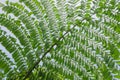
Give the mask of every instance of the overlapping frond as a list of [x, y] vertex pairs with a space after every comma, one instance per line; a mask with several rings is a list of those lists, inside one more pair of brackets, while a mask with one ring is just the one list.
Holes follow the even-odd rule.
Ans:
[[[119, 44], [120, 38], [120, 32], [118, 28], [116, 28], [120, 26], [118, 17], [119, 17], [119, 12], [118, 5], [117, 1], [113, 4], [114, 3], [110, 3], [105, 0], [106, 1], [90, 1], [86, 2], [83, 0], [81, 4], [83, 4], [83, 6], [79, 5], [76, 6], [77, 9], [74, 9], [78, 12], [79, 10], [79, 13], [75, 13], [76, 17], [76, 21], [77, 21], [75, 25], [78, 25], [74, 28], [73, 28], [71, 32], [64, 38], [63, 39], [60, 45], [56, 51], [56, 49], [52, 51], [51, 52], [51, 58], [48, 58], [48, 60], [44, 59], [45, 65], [43, 66], [48, 66], [49, 64], [49, 69], [51, 69], [53, 68], [61, 74], [65, 75], [65, 77], [71, 80], [107, 80], [120, 79], [120, 54], [120, 46], [119, 48], [120, 42]], [[112, 13], [111, 11], [107, 13], [105, 13], [104, 9], [110, 9], [109, 6], [106, 7], [105, 3], [113, 5], [116, 5], [113, 7], [117, 9], [118, 11], [115, 15], [118, 16], [117, 19], [116, 20], [115, 16], [112, 16], [108, 13]], [[94, 7], [94, 4], [92, 9], [92, 7], [89, 7], [89, 3], [96, 3]], [[100, 14], [95, 11], [101, 11], [101, 13]], [[81, 6], [85, 10], [80, 9]], [[109, 1], [112, 2], [112, 1], [113, 0]], [[96, 9], [93, 8], [96, 7]], [[93, 10], [94, 12], [91, 11]], [[85, 5], [86, 3], [86, 7]]]
[[[6, 1], [6, 4], [0, 4], [0, 6], [4, 12], [0, 14], [0, 43], [7, 51], [3, 51], [0, 47], [0, 79], [27, 79], [27, 78], [31, 79], [42, 80], [42, 79], [49, 80], [49, 79], [54, 80], [108, 80], [120, 80], [120, 27], [120, 0], [19, 0], [19, 2], [12, 2]], [[4, 27], [15, 36], [9, 35], [5, 32], [7, 31], [1, 28]]]

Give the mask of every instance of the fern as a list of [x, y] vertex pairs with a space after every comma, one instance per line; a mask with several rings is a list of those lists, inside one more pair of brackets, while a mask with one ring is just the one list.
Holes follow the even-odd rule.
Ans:
[[0, 13], [0, 71], [0, 80], [7, 80], [119, 80], [120, 78], [120, 27], [119, 29], [120, 23], [120, 0], [20, 0], [17, 2], [11, 2], [8, 0], [4, 3], [0, 2], [0, 9], [2, 9], [3, 13]]

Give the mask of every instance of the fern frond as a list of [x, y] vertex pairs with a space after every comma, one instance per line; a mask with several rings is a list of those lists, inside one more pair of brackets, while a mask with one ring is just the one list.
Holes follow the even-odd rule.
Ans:
[[[11, 52], [12, 57], [15, 62], [14, 65], [18, 68], [16, 69], [20, 72], [24, 70], [27, 70], [28, 65], [27, 64], [27, 60], [26, 62], [25, 58], [22, 53], [23, 53], [22, 49], [21, 49], [20, 45], [16, 44], [13, 38], [9, 36], [5, 36], [5, 34], [1, 36], [0, 39], [2, 41], [0, 41], [2, 45], [6, 48], [7, 52], [8, 50], [10, 54]], [[9, 48], [10, 47], [12, 48]], [[12, 65], [11, 64], [11, 66], [12, 66]]]
[[[5, 7], [3, 7], [3, 10], [7, 11], [8, 13], [13, 13], [13, 14], [18, 17], [19, 14], [19, 19], [24, 23], [27, 29], [28, 29], [31, 37], [33, 38], [34, 41], [32, 41], [33, 42], [33, 47], [37, 46], [37, 45], [40, 45], [40, 43], [38, 43], [38, 42], [41, 42], [41, 38], [39, 34], [38, 29], [35, 26], [32, 19], [31, 19], [31, 17], [28, 17], [28, 15], [18, 8], [12, 6], [5, 6]], [[34, 41], [37, 41], [37, 43], [35, 43]], [[11, 11], [10, 9], [12, 9]], [[26, 23], [26, 22], [28, 22]], [[10, 10], [10, 11], [9, 10]], [[22, 15], [21, 14], [22, 14]]]
[[[29, 44], [29, 40], [27, 38], [25, 34], [24, 36], [23, 30], [17, 27], [19, 26], [17, 25], [8, 19], [7, 19], [3, 17], [2, 16], [1, 14], [0, 18], [1, 16], [1, 22], [0, 20], [1, 25], [5, 26], [11, 31], [15, 34], [16, 38], [17, 36], [18, 38], [19, 39], [21, 44], [24, 45], [25, 50], [24, 48], [25, 51], [24, 56], [28, 55], [29, 53], [30, 56], [30, 53], [32, 58], [34, 56], [33, 60], [34, 59], [33, 61], [35, 61], [35, 55], [32, 54], [35, 54], [33, 49], [32, 48], [31, 44]], [[32, 59], [29, 59], [29, 62], [32, 62], [30, 60]], [[5, 46], [7, 46], [6, 43]], [[28, 58], [30, 58], [29, 55]], [[6, 23], [7, 21], [7, 25]], [[27, 52], [28, 54], [26, 54]], [[22, 38], [21, 39], [21, 37], [22, 37]], [[7, 40], [7, 39], [6, 38], [6, 40]], [[4, 40], [3, 39], [3, 41], [4, 41]]]
[[[46, 80], [119, 80], [120, 78], [120, 28], [119, 30], [120, 22], [120, 5], [119, 7], [120, 1], [118, 0], [19, 0], [19, 2], [12, 2], [8, 1], [4, 4], [0, 4], [0, 9], [2, 8], [3, 13], [0, 13], [0, 45], [6, 49], [0, 51], [0, 79], [13, 80], [27, 80], [25, 79]], [[4, 28], [8, 30], [4, 30]], [[7, 33], [10, 32], [11, 34]]]
[[10, 58], [7, 57], [7, 55], [5, 55], [5, 53], [0, 50], [0, 66], [1, 64], [0, 69], [0, 78], [6, 77], [4, 76], [8, 74], [12, 76], [15, 72], [13, 69], [14, 68], [13, 63], [10, 59]]

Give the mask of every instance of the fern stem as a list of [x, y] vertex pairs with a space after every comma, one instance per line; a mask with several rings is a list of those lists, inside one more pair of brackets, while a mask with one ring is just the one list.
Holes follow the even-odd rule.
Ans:
[[[69, 31], [70, 33], [71, 29], [68, 29], [65, 34], [62, 35], [50, 48], [45, 52], [41, 58], [37, 60], [33, 66], [29, 69], [23, 80], [27, 79], [30, 75], [32, 72], [40, 62], [40, 61], [44, 60], [43, 59], [47, 54], [48, 53], [51, 51], [54, 46], [58, 44], [59, 41], [63, 38], [64, 38], [64, 36], [68, 34]], [[73, 29], [75, 27], [74, 25]]]

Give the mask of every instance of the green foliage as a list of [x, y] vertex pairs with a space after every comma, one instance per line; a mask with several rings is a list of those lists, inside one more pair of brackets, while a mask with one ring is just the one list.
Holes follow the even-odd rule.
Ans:
[[7, 0], [5, 4], [0, 1], [0, 9], [2, 9], [3, 13], [0, 13], [0, 71], [0, 80], [57, 80], [119, 80], [120, 78], [120, 20], [120, 0], [19, 0], [19, 2], [11, 2]]

